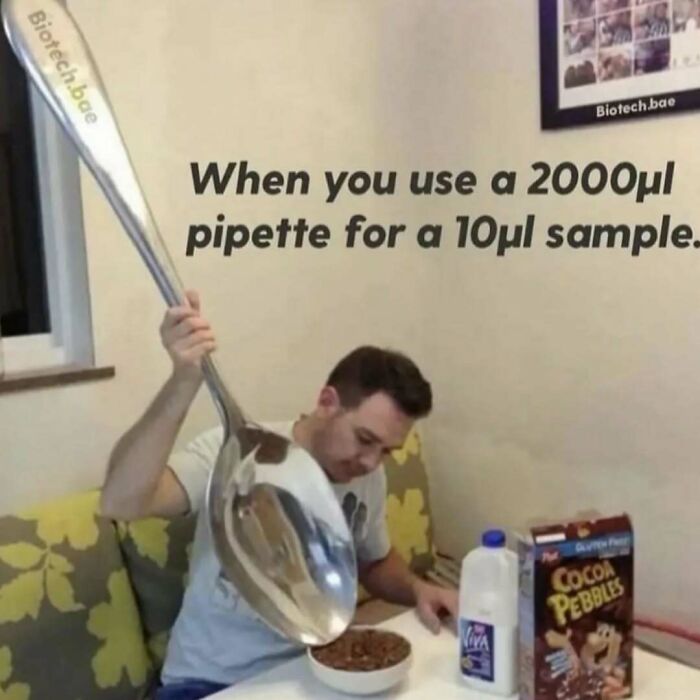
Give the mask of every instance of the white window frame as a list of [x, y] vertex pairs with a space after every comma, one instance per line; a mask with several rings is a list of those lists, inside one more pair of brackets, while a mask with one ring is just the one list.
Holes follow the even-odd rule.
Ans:
[[39, 198], [41, 212], [40, 223], [43, 242], [49, 316], [51, 332], [0, 339], [0, 375], [9, 378], [13, 375], [48, 369], [59, 369], [65, 366], [94, 367], [94, 350], [90, 307], [86, 249], [82, 213], [79, 160], [77, 153], [36, 89], [30, 85], [30, 96]]

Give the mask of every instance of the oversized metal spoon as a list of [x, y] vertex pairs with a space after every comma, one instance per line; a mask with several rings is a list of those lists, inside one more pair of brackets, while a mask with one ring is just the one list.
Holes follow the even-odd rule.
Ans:
[[[341, 508], [322, 469], [304, 449], [247, 422], [242, 411], [226, 387], [211, 356], [203, 364], [204, 377], [221, 418], [225, 439], [207, 488], [207, 511], [215, 548], [224, 571], [251, 607], [275, 630], [304, 644], [324, 644], [339, 636], [350, 623], [356, 603], [357, 573], [353, 541]], [[3, 24], [14, 52], [95, 177], [148, 268], [168, 305], [186, 304], [184, 290], [143, 195], [88, 45], [74, 19], [57, 0], [2, 0]]]

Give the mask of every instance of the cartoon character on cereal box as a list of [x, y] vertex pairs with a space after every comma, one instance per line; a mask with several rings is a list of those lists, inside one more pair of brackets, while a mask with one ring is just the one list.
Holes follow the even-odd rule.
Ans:
[[611, 625], [600, 623], [595, 631], [588, 634], [580, 654], [581, 661], [588, 670], [602, 672], [605, 684], [602, 696], [602, 700], [616, 700], [629, 697], [631, 689], [625, 684], [626, 678], [626, 670], [618, 664], [623, 638], [621, 634]]

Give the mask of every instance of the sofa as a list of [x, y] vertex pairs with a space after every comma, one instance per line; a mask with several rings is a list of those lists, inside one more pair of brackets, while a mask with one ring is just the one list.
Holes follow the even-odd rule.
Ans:
[[[78, 493], [16, 513], [0, 516], [0, 700], [131, 700], [149, 697], [155, 687], [171, 627], [181, 604], [194, 528], [194, 515], [169, 519], [151, 518], [130, 522], [115, 522], [98, 515], [99, 491]], [[417, 574], [425, 574], [432, 569], [435, 556], [426, 472], [418, 433], [412, 431], [403, 447], [385, 461], [388, 482], [387, 519], [392, 543]], [[360, 600], [368, 606], [367, 595], [361, 591]]]

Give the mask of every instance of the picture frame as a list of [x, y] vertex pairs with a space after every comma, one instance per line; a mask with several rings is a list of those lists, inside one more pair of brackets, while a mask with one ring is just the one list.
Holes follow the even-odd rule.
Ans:
[[541, 127], [547, 130], [635, 118], [658, 116], [700, 107], [700, 0], [539, 0], [541, 103]]

